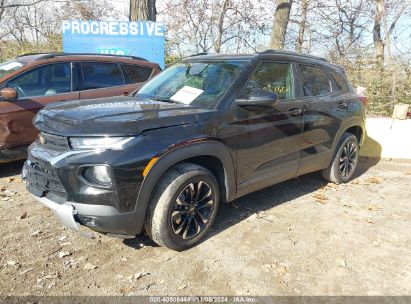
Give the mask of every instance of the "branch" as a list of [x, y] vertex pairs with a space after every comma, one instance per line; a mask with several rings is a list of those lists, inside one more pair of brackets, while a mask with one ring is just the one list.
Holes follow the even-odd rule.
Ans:
[[39, 0], [35, 1], [31, 3], [14, 4], [12, 4], [4, 5], [0, 6], [0, 9], [14, 8], [19, 7], [25, 7], [32, 6], [45, 1], [46, 0]]
[[404, 12], [406, 8], [409, 4], [408, 2], [404, 2], [404, 3], [400, 10], [394, 18], [393, 22], [391, 23], [388, 33], [390, 36], [393, 31], [398, 20], [401, 16], [403, 12]]

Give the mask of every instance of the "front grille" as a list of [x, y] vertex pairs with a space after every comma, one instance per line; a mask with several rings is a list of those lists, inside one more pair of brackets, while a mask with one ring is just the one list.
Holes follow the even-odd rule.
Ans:
[[55, 150], [68, 150], [69, 148], [68, 141], [66, 137], [54, 135], [47, 133], [41, 132], [37, 141], [39, 144], [52, 149]]
[[48, 197], [52, 199], [56, 197], [63, 199], [65, 199], [67, 194], [56, 173], [52, 166], [46, 161], [41, 159], [36, 158], [32, 155], [30, 153], [28, 159], [25, 164], [27, 185], [27, 189], [33, 194], [40, 197]]

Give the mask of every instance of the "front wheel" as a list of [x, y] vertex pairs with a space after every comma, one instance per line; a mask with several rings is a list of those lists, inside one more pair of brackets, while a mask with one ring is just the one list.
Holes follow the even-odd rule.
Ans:
[[167, 172], [160, 180], [150, 203], [145, 224], [146, 231], [153, 241], [160, 245], [165, 246], [174, 250], [181, 251], [189, 248], [200, 242], [207, 232], [214, 221], [217, 211], [219, 203], [219, 190], [217, 181], [211, 172], [202, 166], [188, 163], [182, 163]]
[[323, 177], [328, 181], [338, 184], [343, 183], [350, 181], [353, 176], [357, 166], [359, 157], [359, 146], [357, 138], [353, 134], [349, 133], [343, 133], [340, 140], [336, 153], [331, 163], [328, 168], [324, 169], [322, 172]]

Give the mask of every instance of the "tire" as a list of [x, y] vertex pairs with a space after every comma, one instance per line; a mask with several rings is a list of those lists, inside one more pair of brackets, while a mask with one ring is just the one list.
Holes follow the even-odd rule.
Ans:
[[150, 238], [159, 245], [167, 247], [173, 250], [180, 251], [185, 250], [199, 243], [212, 225], [215, 219], [217, 213], [219, 202], [219, 189], [217, 181], [213, 174], [205, 168], [195, 164], [185, 163], [181, 163], [169, 170], [160, 180], [150, 201], [145, 223], [145, 229]]
[[336, 152], [332, 161], [328, 167], [322, 171], [322, 175], [325, 180], [332, 182], [336, 184], [345, 183], [351, 180], [358, 164], [359, 152], [359, 147], [358, 140], [355, 135], [345, 132], [341, 136]]

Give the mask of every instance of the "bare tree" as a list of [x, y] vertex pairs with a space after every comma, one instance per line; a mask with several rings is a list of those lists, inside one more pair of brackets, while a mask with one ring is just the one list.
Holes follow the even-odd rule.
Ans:
[[378, 66], [382, 68], [384, 63], [384, 43], [383, 41], [381, 32], [383, 19], [384, 17], [384, 0], [375, 0], [375, 13], [373, 31], [373, 38], [375, 49], [375, 53]]
[[292, 0], [278, 0], [277, 5], [274, 16], [273, 26], [270, 44], [270, 48], [277, 49], [281, 49], [284, 47], [285, 37], [291, 9], [292, 4]]
[[301, 17], [298, 23], [299, 28], [298, 33], [297, 40], [296, 38], [295, 48], [297, 52], [301, 52], [302, 51], [302, 47], [304, 40], [304, 35], [306, 31], [307, 23], [308, 2], [308, 0], [301, 0]]
[[181, 56], [195, 52], [205, 52], [214, 51], [218, 53], [225, 51], [233, 51], [240, 52], [245, 49], [255, 50], [260, 41], [261, 35], [268, 35], [267, 26], [264, 20], [269, 19], [265, 8], [270, 5], [269, 1], [264, 0], [259, 2], [252, 0], [176, 0], [168, 2], [162, 13], [167, 25], [167, 49], [171, 52], [175, 51]]
[[156, 6], [156, 0], [130, 0], [130, 11], [129, 20], [132, 21], [142, 20], [151, 21], [156, 21], [156, 13], [157, 15]]

